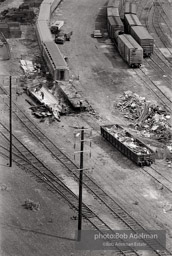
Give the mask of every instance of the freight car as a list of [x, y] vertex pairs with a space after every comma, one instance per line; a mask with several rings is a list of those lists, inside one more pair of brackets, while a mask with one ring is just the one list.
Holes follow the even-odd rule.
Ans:
[[117, 47], [120, 54], [124, 60], [128, 63], [130, 67], [140, 67], [143, 61], [143, 50], [141, 46], [133, 39], [131, 35], [125, 34], [121, 34], [123, 35], [118, 35], [117, 40]]
[[143, 53], [144, 57], [150, 57], [153, 52], [154, 48], [154, 40], [153, 38], [149, 33], [145, 27], [141, 26], [132, 26], [131, 29], [131, 35], [138, 43], [143, 49]]
[[107, 6], [108, 7], [112, 7], [119, 8], [120, 6], [120, 0], [109, 0]]
[[135, 3], [131, 3], [127, 1], [126, 1], [123, 8], [121, 9], [120, 16], [123, 21], [124, 19], [124, 15], [127, 14], [137, 14], [137, 7]]
[[107, 7], [107, 27], [109, 35], [112, 40], [115, 38], [115, 33], [117, 30], [121, 30], [122, 33], [124, 30], [124, 25], [121, 20], [119, 15], [118, 4], [119, 6], [119, 1], [117, 1], [111, 0], [113, 1], [109, 1], [109, 5]]
[[154, 162], [155, 156], [154, 158], [154, 153], [152, 150], [139, 140], [134, 137], [128, 132], [120, 126], [116, 124], [112, 124], [114, 125], [110, 125], [102, 126], [100, 127], [101, 131], [101, 135], [117, 149], [129, 159], [136, 163], [139, 166], [149, 166]]
[[113, 17], [108, 17], [107, 23], [107, 27], [109, 35], [109, 36], [112, 40], [115, 39], [115, 32], [119, 30], [121, 31], [121, 34], [124, 30], [124, 27], [122, 21], [121, 22], [120, 17], [115, 17], [111, 16]]
[[137, 14], [137, 7], [135, 3], [131, 3], [127, 1], [126, 1], [124, 5], [124, 14]]
[[134, 26], [142, 26], [142, 24], [138, 18], [137, 15], [133, 14], [125, 14], [124, 17], [124, 26], [125, 30], [124, 28], [125, 33], [131, 34], [131, 27]]

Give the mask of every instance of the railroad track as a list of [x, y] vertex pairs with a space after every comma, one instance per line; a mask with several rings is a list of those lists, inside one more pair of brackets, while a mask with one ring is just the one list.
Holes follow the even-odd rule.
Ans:
[[145, 70], [141, 68], [140, 69], [136, 69], [132, 70], [135, 71], [138, 76], [143, 82], [145, 86], [153, 92], [162, 103], [164, 106], [166, 110], [171, 112], [172, 108], [171, 107], [172, 101], [167, 97], [165, 93], [163, 93], [159, 87], [150, 79], [144, 71]]
[[172, 53], [170, 47], [171, 49], [171, 42], [169, 40], [168, 36], [166, 35], [161, 27], [160, 23], [162, 15], [161, 16], [162, 12], [162, 7], [160, 6], [156, 6], [153, 10], [152, 24], [158, 36], [163, 44], [169, 52], [170, 56], [171, 54]]
[[[143, 227], [135, 220], [113, 199], [102, 190], [89, 176], [84, 173], [84, 186], [88, 191], [94, 195], [94, 197], [106, 206], [108, 210], [112, 212], [115, 219], [117, 219], [121, 223], [127, 228], [133, 230], [143, 229]], [[19, 109], [15, 103], [14, 104], [15, 108], [14, 113], [19, 120], [29, 131], [29, 132], [47, 148], [55, 158], [63, 164], [73, 178], [78, 180], [79, 175], [76, 171], [77, 167], [64, 153], [45, 136], [25, 114], [24, 112]], [[25, 169], [31, 160], [32, 163], [32, 169], [33, 167], [33, 152], [32, 157], [28, 157], [27, 149], [25, 148], [22, 154], [18, 152], [20, 156], [18, 163], [21, 167], [21, 164]], [[54, 177], [54, 174], [47, 174], [44, 173], [43, 182], [45, 178], [51, 180], [58, 179], [58, 177]], [[39, 163], [39, 170], [43, 169], [42, 168]], [[7, 140], [8, 136], [6, 134], [5, 139]], [[21, 148], [18, 144], [17, 149]], [[2, 137], [4, 133], [1, 132]], [[41, 175], [37, 175], [38, 178]], [[21, 159], [21, 155], [22, 157], [24, 159]]]
[[169, 180], [169, 178], [167, 178], [163, 175], [161, 175], [163, 174], [155, 169], [155, 168], [151, 166], [152, 167], [142, 167], [142, 169], [145, 173], [153, 178], [157, 183], [162, 185], [162, 188], [164, 188], [171, 193], [172, 191], [172, 180]]
[[[162, 54], [162, 52], [157, 48], [156, 48], [153, 55], [152, 55], [150, 59], [145, 59], [146, 65], [157, 72], [161, 80], [163, 76], [163, 80], [164, 82], [163, 86], [165, 85], [170, 91], [171, 87], [171, 67], [167, 64], [169, 60], [165, 57], [166, 61], [165, 61], [161, 58]], [[171, 112], [171, 108], [172, 100], [168, 98], [168, 97], [160, 88], [151, 78], [147, 73], [144, 68], [141, 67], [140, 70], [135, 70], [135, 71], [139, 77], [144, 83], [146, 87], [150, 89], [157, 97], [160, 100], [167, 110]], [[142, 5], [139, 9], [139, 14], [140, 18], [144, 17], [144, 21], [148, 31], [150, 26], [149, 21], [150, 13], [152, 18], [152, 16], [151, 11], [153, 6], [151, 1], [147, 1], [145, 5], [144, 6]], [[158, 21], [156, 21], [157, 26], [160, 26]], [[156, 8], [153, 8], [153, 13], [155, 12]], [[160, 53], [157, 53], [158, 49]], [[160, 36], [163, 37], [163, 35]], [[156, 55], [156, 57], [153, 56]]]
[[[45, 184], [53, 193], [57, 193], [61, 196], [71, 205], [74, 210], [78, 211], [78, 197], [62, 182], [60, 178], [56, 175], [44, 164], [22, 143], [13, 135], [13, 159], [16, 164], [27, 171], [31, 172], [36, 178]], [[143, 227], [135, 220], [119, 205], [96, 184], [86, 175], [88, 180], [84, 176], [84, 185], [88, 186], [93, 187], [97, 189], [93, 192], [91, 187], [92, 193], [108, 207], [114, 215], [114, 218], [125, 223], [125, 228], [128, 227], [128, 230], [134, 231], [143, 229]], [[113, 230], [89, 207], [83, 203], [82, 209], [83, 213], [83, 217], [97, 230], [103, 233], [103, 229], [113, 232]], [[8, 136], [9, 131], [1, 122], [0, 127], [0, 133], [3, 138], [9, 143]], [[120, 255], [133, 256], [140, 254], [129, 247], [127, 251], [121, 251], [118, 247]], [[7, 147], [0, 146], [0, 154], [7, 158], [8, 158], [8, 151]], [[160, 252], [156, 250], [152, 250], [158, 255], [172, 255], [166, 249]], [[147, 243], [151, 250], [154, 248], [155, 244]]]
[[[152, 2], [148, 1], [147, 0], [146, 4], [144, 0], [145, 5], [144, 6], [140, 4], [139, 5], [139, 11], [138, 16], [141, 20], [143, 24], [147, 27], [147, 29], [151, 32], [155, 31], [155, 33], [156, 33], [158, 37], [157, 40], [161, 40], [160, 41], [162, 45], [161, 47], [163, 48], [164, 46], [164, 42], [163, 44], [164, 39], [163, 34], [164, 34], [160, 26], [159, 21], [159, 16], [155, 15], [155, 10], [157, 10], [157, 7], [160, 8], [160, 6], [154, 6]], [[150, 58], [156, 65], [165, 71], [167, 71], [170, 77], [171, 72], [171, 68], [172, 66], [170, 61], [165, 54], [163, 54], [162, 50], [161, 52], [156, 42], [156, 46], [154, 52], [154, 53]], [[161, 32], [161, 35], [160, 38], [158, 34], [157, 34], [157, 30]], [[153, 22], [153, 17], [156, 17], [156, 20], [154, 21]], [[161, 4], [160, 3], [162, 9], [163, 8]], [[156, 27], [157, 29], [154, 28]]]

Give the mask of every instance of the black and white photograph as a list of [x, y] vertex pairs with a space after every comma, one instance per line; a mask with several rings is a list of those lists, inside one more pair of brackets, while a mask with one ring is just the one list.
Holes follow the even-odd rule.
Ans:
[[172, 256], [172, 109], [172, 0], [0, 0], [0, 256]]

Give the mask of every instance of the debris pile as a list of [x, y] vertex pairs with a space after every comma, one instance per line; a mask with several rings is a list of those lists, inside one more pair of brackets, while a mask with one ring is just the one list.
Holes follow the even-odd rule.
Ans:
[[40, 206], [39, 202], [35, 202], [29, 199], [26, 199], [24, 204], [23, 205], [24, 208], [29, 210], [33, 210], [37, 211], [40, 210]]
[[151, 151], [140, 142], [132, 137], [131, 136], [128, 132], [122, 129], [120, 129], [116, 126], [114, 124], [111, 128], [107, 128], [106, 126], [106, 130], [114, 137], [119, 141], [123, 143], [126, 146], [132, 150], [132, 152], [136, 153], [138, 155], [143, 155], [151, 154]]
[[37, 75], [38, 71], [38, 68], [36, 64], [33, 64], [33, 62], [29, 60], [20, 60], [20, 64], [22, 69], [23, 69], [24, 72], [27, 77], [32, 77], [36, 75]]
[[42, 105], [39, 106], [31, 106], [30, 109], [32, 110], [32, 114], [39, 118], [43, 117], [42, 118], [51, 116], [54, 114], [48, 110], [46, 106]]
[[26, 5], [24, 7], [24, 5], [18, 8], [10, 8], [3, 11], [2, 11], [0, 16], [1, 20], [8, 20], [22, 22], [33, 22], [34, 18], [35, 18], [35, 14], [33, 10], [28, 7], [30, 6]]
[[130, 91], [125, 91], [123, 95], [120, 97], [120, 101], [117, 103], [117, 107], [124, 113], [124, 116], [130, 120], [134, 121], [134, 125], [133, 123], [135, 129], [140, 130], [141, 135], [145, 136], [146, 137], [153, 138], [159, 141], [164, 143], [169, 142], [170, 139], [172, 139], [172, 134], [171, 127], [169, 123], [169, 119], [171, 118], [169, 114], [165, 108], [151, 103], [150, 101], [146, 101], [145, 97], [141, 97], [137, 94]]

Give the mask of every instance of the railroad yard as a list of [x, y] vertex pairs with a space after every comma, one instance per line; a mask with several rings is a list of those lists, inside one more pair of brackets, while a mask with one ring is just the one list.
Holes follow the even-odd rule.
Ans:
[[[172, 94], [172, 0], [137, 0], [128, 2], [136, 4], [138, 18], [149, 32], [154, 41], [154, 50], [149, 57], [138, 59], [143, 62], [135, 67], [121, 57], [123, 52], [118, 51], [107, 27], [107, 7], [110, 1], [100, 0], [73, 0], [51, 1], [49, 21], [44, 21], [48, 12], [41, 16], [41, 1], [5, 0], [0, 2], [1, 22], [9, 22], [11, 36], [6, 39], [10, 50], [10, 60], [0, 60], [0, 187], [0, 256], [27, 256], [31, 255], [56, 256], [82, 255], [97, 256], [101, 255], [114, 256], [119, 255], [136, 256], [172, 255], [172, 124], [171, 120]], [[150, 250], [138, 250], [130, 247], [123, 251], [119, 247], [114, 250], [76, 250], [76, 233], [78, 226], [78, 210], [80, 154], [81, 127], [85, 127], [83, 185], [82, 230], [128, 230], [132, 231], [143, 230], [166, 230], [166, 246], [161, 250], [154, 250], [149, 244]], [[50, 42], [44, 44], [41, 36], [46, 38], [46, 26], [42, 34], [41, 24], [52, 24], [56, 21], [61, 21], [63, 35], [60, 40], [65, 36], [64, 43], [57, 44]], [[10, 107], [9, 103], [10, 83], [12, 91], [12, 167], [9, 167], [9, 150], [10, 146], [9, 125]], [[53, 55], [47, 53], [50, 46], [58, 51], [55, 67], [61, 58], [64, 64], [51, 73], [49, 62]], [[9, 12], [10, 8], [16, 8], [19, 19], [11, 20], [16, 10]], [[126, 1], [119, 1], [121, 14]], [[101, 31], [98, 38], [94, 37], [94, 30]], [[48, 35], [54, 39], [55, 35], [48, 30]], [[19, 22], [19, 26], [14, 25], [14, 21]]]

